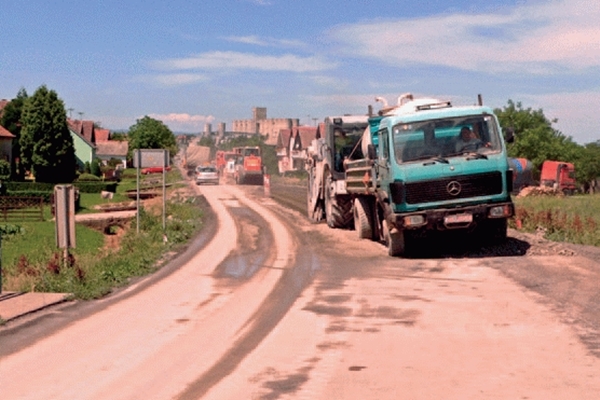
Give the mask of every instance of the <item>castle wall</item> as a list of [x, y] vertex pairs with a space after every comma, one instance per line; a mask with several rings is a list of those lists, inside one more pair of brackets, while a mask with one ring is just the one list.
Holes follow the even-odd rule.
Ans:
[[262, 136], [266, 137], [266, 144], [272, 145], [276, 145], [279, 130], [284, 129], [291, 129], [292, 127], [299, 126], [299, 119], [295, 118], [276, 118], [266, 119], [267, 109], [260, 107], [255, 107], [253, 110], [254, 119], [236, 120], [233, 121], [232, 131], [236, 132], [252, 134], [259, 134]]

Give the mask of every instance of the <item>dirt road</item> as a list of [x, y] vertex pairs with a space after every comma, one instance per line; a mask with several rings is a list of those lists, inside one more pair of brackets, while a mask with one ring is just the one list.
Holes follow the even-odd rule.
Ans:
[[[537, 399], [596, 399], [600, 394], [598, 347], [598, 258], [593, 250], [546, 243], [542, 239], [513, 232], [507, 245], [485, 249], [464, 247], [427, 249], [413, 259], [388, 258], [381, 244], [365, 240], [358, 241], [353, 231], [330, 230], [325, 224], [309, 225], [304, 215], [263, 197], [260, 187], [238, 187], [222, 185], [198, 187], [215, 211], [220, 229], [207, 246], [166, 277], [142, 289], [131, 288], [132, 295], [72, 321], [30, 343], [17, 343], [0, 336], [0, 346], [15, 346], [0, 355], [0, 387], [4, 397], [14, 399], [132, 399], [136, 398], [223, 399], [466, 399], [520, 398]], [[285, 188], [296, 205], [303, 202], [302, 189]], [[67, 318], [59, 312], [49, 318]]]

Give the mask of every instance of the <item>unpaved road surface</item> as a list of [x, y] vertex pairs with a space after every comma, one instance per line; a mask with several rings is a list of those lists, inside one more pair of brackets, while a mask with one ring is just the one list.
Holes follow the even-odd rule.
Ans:
[[[481, 249], [462, 243], [423, 244], [415, 258], [402, 259], [389, 258], [381, 244], [355, 238], [355, 231], [330, 230], [325, 224], [311, 225], [300, 211], [304, 200], [302, 187], [273, 187], [273, 195], [287, 207], [263, 196], [262, 187], [236, 187], [223, 185], [198, 187], [214, 210], [219, 229], [209, 242], [161, 279], [142, 281], [102, 307], [80, 314], [58, 310], [46, 319], [68, 321], [34, 334], [36, 324], [5, 328], [0, 338], [0, 389], [4, 398], [55, 399], [170, 399], [530, 399], [596, 399], [600, 397], [600, 346], [599, 252], [595, 249], [550, 243], [537, 236], [513, 232], [505, 245]], [[15, 340], [16, 335], [30, 339]]]

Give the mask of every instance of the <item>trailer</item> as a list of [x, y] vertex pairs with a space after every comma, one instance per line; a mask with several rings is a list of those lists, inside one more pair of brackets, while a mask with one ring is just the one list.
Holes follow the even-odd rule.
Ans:
[[388, 107], [386, 102], [377, 116], [370, 112], [364, 115], [328, 117], [320, 124], [316, 139], [310, 147], [306, 168], [308, 172], [307, 205], [308, 218], [315, 223], [325, 219], [330, 228], [356, 229], [358, 237], [382, 241], [386, 245], [390, 256], [403, 256], [409, 250], [412, 239], [428, 239], [431, 234], [460, 232], [473, 234], [487, 242], [497, 243], [506, 239], [507, 221], [514, 213], [514, 207], [510, 196], [513, 180], [499, 123], [491, 108], [482, 105], [455, 107], [449, 102], [430, 98], [416, 99], [410, 94], [399, 96], [397, 105]]

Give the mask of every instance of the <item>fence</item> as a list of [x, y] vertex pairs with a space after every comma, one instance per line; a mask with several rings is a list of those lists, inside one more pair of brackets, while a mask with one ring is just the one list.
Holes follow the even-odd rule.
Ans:
[[44, 221], [43, 208], [44, 203], [43, 201], [43, 197], [28, 197], [6, 196], [0, 196], [0, 209], [1, 217], [4, 222], [25, 221]]

